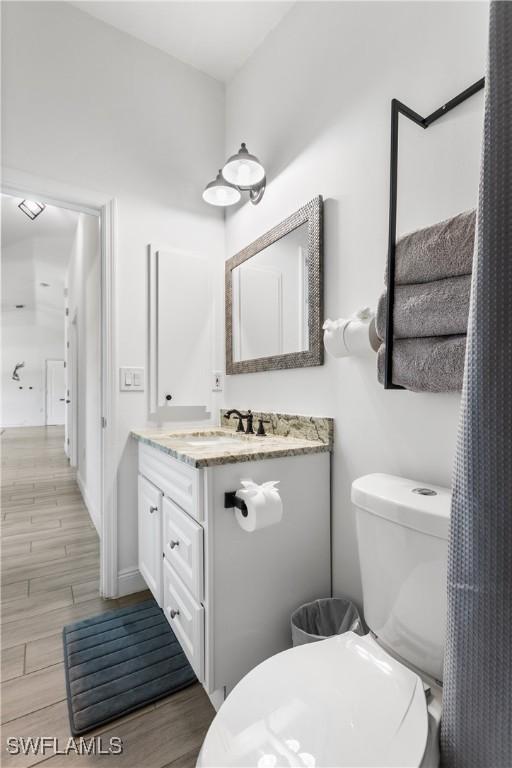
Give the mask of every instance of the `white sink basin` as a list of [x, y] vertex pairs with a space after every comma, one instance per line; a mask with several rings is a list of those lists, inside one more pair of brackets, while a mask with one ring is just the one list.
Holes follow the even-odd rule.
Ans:
[[226, 436], [213, 435], [211, 436], [199, 436], [187, 438], [183, 441], [188, 445], [196, 447], [204, 447], [230, 445], [239, 445], [245, 441], [239, 438]]
[[183, 445], [196, 448], [239, 447], [247, 443], [251, 440], [244, 434], [239, 435], [235, 433], [231, 435], [224, 432], [214, 432], [210, 433], [201, 433], [177, 436], [173, 435], [172, 438], [178, 440]]

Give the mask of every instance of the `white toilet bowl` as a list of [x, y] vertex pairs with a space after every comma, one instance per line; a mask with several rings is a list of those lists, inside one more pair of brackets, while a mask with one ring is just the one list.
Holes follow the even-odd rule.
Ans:
[[351, 632], [282, 652], [260, 664], [235, 687], [221, 707], [209, 729], [197, 763], [202, 768], [214, 768], [300, 766], [322, 768], [436, 768], [439, 763], [438, 739], [441, 710], [441, 681], [443, 666], [446, 607], [446, 566], [451, 494], [448, 489], [383, 474], [372, 474], [356, 480], [352, 487], [352, 500], [355, 506], [365, 619], [373, 634], [361, 637]]
[[214, 719], [206, 737], [197, 764], [200, 768], [254, 766], [260, 768], [284, 766], [368, 768], [433, 768], [438, 765], [438, 729], [440, 708], [438, 700], [425, 690], [423, 681], [417, 674], [384, 651], [370, 635], [362, 637], [349, 632], [320, 642], [301, 646], [281, 653], [265, 661], [249, 673], [232, 691]]

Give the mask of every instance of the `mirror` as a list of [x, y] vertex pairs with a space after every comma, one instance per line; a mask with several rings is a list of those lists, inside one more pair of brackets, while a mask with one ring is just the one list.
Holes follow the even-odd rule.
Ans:
[[308, 306], [307, 295], [308, 235], [307, 224], [304, 223], [284, 237], [268, 246], [232, 271], [233, 361], [240, 361], [306, 351], [308, 347]]
[[322, 198], [318, 197], [261, 237], [226, 263], [226, 372], [230, 374], [318, 365], [323, 364], [323, 347], [321, 341], [322, 287]]

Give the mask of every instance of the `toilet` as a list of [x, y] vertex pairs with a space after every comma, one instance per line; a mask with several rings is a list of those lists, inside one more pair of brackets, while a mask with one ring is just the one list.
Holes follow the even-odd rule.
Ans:
[[446, 568], [451, 496], [448, 489], [384, 474], [368, 474], [352, 484], [352, 500], [356, 510], [357, 537], [363, 590], [364, 616], [370, 632], [363, 637], [351, 632], [284, 651], [259, 664], [237, 684], [221, 707], [207, 732], [198, 760], [197, 766], [276, 768], [282, 766], [373, 768], [433, 768], [439, 764], [438, 740], [441, 709], [441, 690], [446, 608]]

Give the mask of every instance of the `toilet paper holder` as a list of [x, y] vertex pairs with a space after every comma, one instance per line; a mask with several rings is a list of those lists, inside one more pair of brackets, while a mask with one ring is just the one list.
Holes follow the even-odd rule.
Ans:
[[236, 495], [236, 491], [229, 492], [225, 492], [224, 497], [224, 508], [229, 509], [235, 507], [239, 509], [243, 517], [247, 517], [248, 511], [245, 501], [241, 499]]

